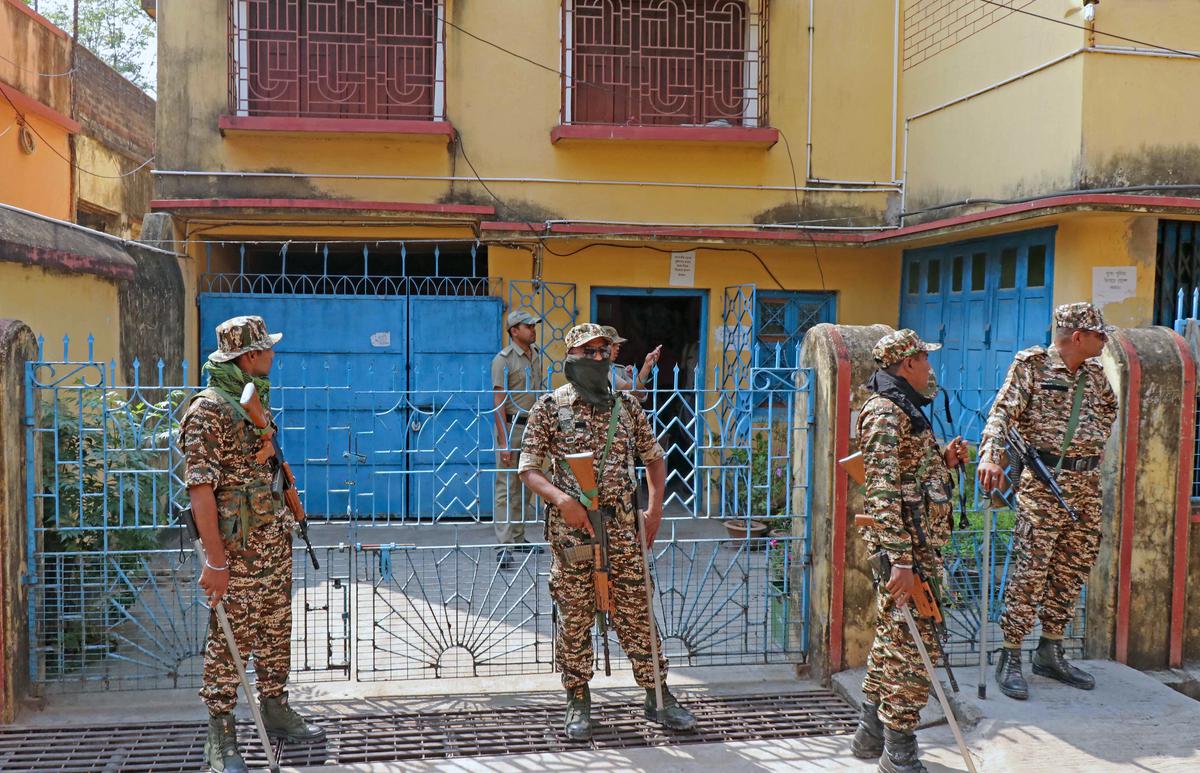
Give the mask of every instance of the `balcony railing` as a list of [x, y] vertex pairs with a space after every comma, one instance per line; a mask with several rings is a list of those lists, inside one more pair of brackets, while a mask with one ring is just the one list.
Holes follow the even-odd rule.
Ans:
[[233, 116], [378, 119], [444, 121], [445, 76], [443, 0], [230, 0], [228, 17], [229, 109]]
[[767, 127], [767, 0], [563, 0], [562, 123], [637, 126], [702, 126]]

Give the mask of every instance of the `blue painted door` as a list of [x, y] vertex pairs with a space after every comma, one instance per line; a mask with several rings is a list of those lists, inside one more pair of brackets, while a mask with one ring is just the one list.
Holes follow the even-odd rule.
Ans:
[[1025, 347], [1049, 343], [1052, 308], [1051, 282], [1054, 229], [1041, 229], [998, 237], [962, 242], [904, 253], [900, 326], [915, 329], [924, 339], [943, 343], [944, 349], [931, 357], [940, 384], [950, 389], [957, 401], [957, 431], [977, 441], [991, 399], [1003, 380], [1014, 354]]
[[385, 519], [474, 514], [490, 515], [490, 485], [475, 470], [492, 466], [478, 451], [489, 438], [476, 410], [487, 384], [489, 359], [499, 347], [501, 301], [490, 297], [373, 297], [219, 294], [200, 294], [201, 343], [204, 355], [216, 348], [214, 327], [226, 318], [246, 314], [262, 315], [271, 331], [283, 332], [272, 374], [272, 407], [281, 429], [281, 442], [296, 473], [307, 509], [315, 516]]
[[493, 297], [432, 298], [415, 297], [411, 300], [410, 385], [413, 410], [409, 428], [410, 467], [409, 510], [424, 519], [475, 513], [489, 517], [491, 510], [495, 461], [490, 363], [500, 346], [501, 299]]

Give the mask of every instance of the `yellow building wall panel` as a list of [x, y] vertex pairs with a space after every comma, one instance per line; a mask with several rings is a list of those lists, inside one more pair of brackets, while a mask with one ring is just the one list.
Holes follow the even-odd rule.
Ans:
[[61, 357], [63, 350], [63, 336], [70, 336], [69, 356], [74, 361], [86, 360], [88, 335], [95, 335], [94, 354], [96, 361], [108, 362], [115, 360], [120, 364], [119, 310], [117, 288], [112, 282], [90, 275], [49, 272], [37, 267], [13, 263], [0, 262], [0, 316], [19, 319], [29, 325], [35, 335], [45, 337], [45, 355], [52, 359]]
[[1094, 299], [1093, 269], [1105, 267], [1135, 267], [1137, 274], [1136, 290], [1132, 297], [1101, 306], [1107, 322], [1122, 327], [1138, 327], [1152, 324], [1154, 306], [1157, 218], [1152, 216], [1117, 214], [1078, 214], [1063, 218], [1058, 227], [1055, 244], [1054, 305]]

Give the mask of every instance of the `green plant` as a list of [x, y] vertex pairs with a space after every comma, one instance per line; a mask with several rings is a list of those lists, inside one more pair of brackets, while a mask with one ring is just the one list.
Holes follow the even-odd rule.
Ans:
[[120, 392], [68, 387], [56, 390], [55, 399], [43, 403], [39, 420], [43, 493], [41, 518], [43, 551], [69, 555], [56, 556], [54, 583], [46, 583], [42, 629], [53, 634], [51, 643], [62, 669], [74, 668], [85, 658], [110, 651], [116, 644], [108, 632], [110, 616], [137, 604], [137, 593], [131, 589], [147, 571], [147, 562], [134, 552], [157, 549], [159, 528], [167, 524], [171, 436], [178, 428], [178, 414], [187, 393], [172, 389], [161, 402], [148, 403], [136, 391], [131, 399], [122, 399]]
[[789, 509], [792, 480], [790, 455], [784, 452], [787, 447], [785, 426], [777, 426], [768, 431], [758, 431], [752, 437], [750, 449], [738, 448], [726, 453], [724, 463], [730, 477], [726, 484], [726, 517], [750, 516], [767, 524], [773, 533], [785, 533], [790, 531], [792, 513]]

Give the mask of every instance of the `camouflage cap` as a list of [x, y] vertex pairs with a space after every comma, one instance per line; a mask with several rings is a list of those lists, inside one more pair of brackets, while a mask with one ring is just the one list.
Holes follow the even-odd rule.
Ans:
[[1115, 330], [1114, 326], [1106, 324], [1099, 309], [1087, 302], [1072, 303], [1060, 305], [1055, 311], [1054, 318], [1057, 329], [1068, 330], [1085, 330], [1108, 334]]
[[909, 357], [924, 351], [929, 352], [941, 349], [941, 344], [924, 343], [912, 329], [903, 329], [889, 334], [880, 339], [871, 351], [880, 368], [887, 368]]
[[213, 362], [228, 362], [249, 351], [270, 349], [282, 339], [283, 333], [268, 333], [264, 320], [258, 316], [240, 316], [225, 321], [216, 327], [216, 335], [218, 343], [218, 349], [208, 356]]
[[611, 326], [603, 326], [603, 329], [609, 334], [608, 336], [613, 344], [619, 344], [627, 342], [629, 340], [619, 335], [615, 327]]
[[522, 324], [528, 324], [532, 325], [541, 321], [540, 318], [526, 311], [518, 309], [510, 312], [506, 318], [506, 329]]
[[584, 323], [572, 327], [567, 333], [565, 337], [565, 344], [568, 349], [576, 347], [597, 338], [603, 338], [611, 342], [612, 340], [609, 328], [593, 323]]

